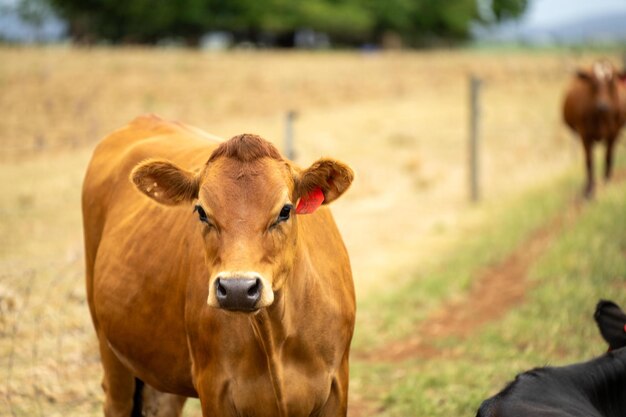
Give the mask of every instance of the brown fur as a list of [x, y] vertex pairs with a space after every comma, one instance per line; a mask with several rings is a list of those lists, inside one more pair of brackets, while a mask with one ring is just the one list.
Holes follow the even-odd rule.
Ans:
[[594, 143], [600, 141], [604, 142], [606, 146], [605, 171], [605, 179], [609, 179], [612, 173], [613, 155], [614, 146], [620, 131], [626, 120], [626, 88], [619, 80], [620, 76], [611, 64], [605, 61], [600, 61], [595, 63], [593, 67], [585, 69], [579, 69], [567, 89], [563, 106], [563, 116], [566, 124], [580, 136], [585, 151], [585, 165], [587, 176], [587, 182], [584, 190], [585, 196], [592, 197], [595, 185], [592, 152]]
[[[354, 325], [355, 299], [349, 260], [340, 235], [327, 207], [277, 223], [278, 214], [285, 204], [295, 204], [302, 191], [317, 187], [324, 189], [331, 202], [349, 187], [353, 172], [340, 162], [324, 159], [303, 170], [283, 160], [272, 145], [255, 135], [241, 135], [221, 144], [207, 140], [198, 130], [145, 115], [102, 141], [95, 150], [83, 184], [83, 212], [88, 303], [99, 342], [104, 373], [105, 415], [109, 417], [127, 417], [131, 411], [135, 376], [144, 381], [151, 393], [150, 413], [160, 406], [158, 416], [179, 416], [182, 397], [200, 397], [203, 416], [346, 416], [347, 406], [349, 349]], [[264, 303], [256, 313], [222, 311], [215, 302], [215, 278], [226, 271], [254, 271], [263, 279]], [[202, 223], [192, 209], [194, 204], [202, 205], [210, 224]], [[154, 389], [176, 395], [162, 397]]]
[[208, 161], [208, 164], [221, 157], [231, 158], [241, 162], [251, 162], [262, 158], [267, 157], [277, 160], [283, 160], [277, 149], [270, 143], [261, 138], [260, 136], [251, 134], [243, 134], [234, 137], [227, 141], [220, 144], [213, 152]]

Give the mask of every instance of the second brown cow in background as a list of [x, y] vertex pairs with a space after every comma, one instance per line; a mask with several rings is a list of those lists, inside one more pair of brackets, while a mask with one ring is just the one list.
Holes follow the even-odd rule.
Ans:
[[583, 194], [588, 198], [593, 195], [595, 186], [593, 162], [593, 146], [595, 142], [603, 141], [606, 147], [604, 176], [606, 180], [610, 179], [612, 171], [614, 147], [620, 131], [626, 120], [626, 86], [620, 81], [624, 76], [623, 72], [619, 73], [609, 61], [596, 61], [591, 68], [579, 69], [567, 90], [563, 110], [564, 119], [568, 126], [580, 135], [584, 148], [587, 179]]

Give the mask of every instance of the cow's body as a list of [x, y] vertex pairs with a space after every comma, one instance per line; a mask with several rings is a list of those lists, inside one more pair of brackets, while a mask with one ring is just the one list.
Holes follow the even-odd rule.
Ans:
[[561, 367], [549, 367], [532, 370], [521, 374], [503, 390], [493, 397], [483, 402], [478, 411], [477, 417], [622, 417], [626, 415], [626, 348], [621, 348], [587, 362]]
[[[272, 304], [250, 313], [229, 311], [207, 305], [210, 277], [217, 273], [207, 266], [207, 251], [216, 239], [198, 220], [192, 205], [164, 206], [141, 194], [128, 178], [133, 168], [148, 158], [163, 158], [191, 171], [199, 172], [220, 143], [204, 136], [197, 130], [149, 116], [137, 119], [127, 127], [106, 138], [96, 149], [84, 181], [83, 206], [87, 268], [88, 301], [101, 347], [107, 395], [105, 415], [123, 416], [129, 407], [129, 387], [136, 376], [158, 390], [186, 397], [200, 397], [204, 416], [310, 416], [337, 416], [346, 414], [349, 347], [354, 325], [355, 303], [349, 260], [341, 238], [328, 209], [322, 208], [310, 215], [293, 217], [295, 255], [281, 287], [274, 289]], [[271, 190], [256, 187], [240, 198], [241, 204], [252, 204]], [[251, 249], [240, 245], [241, 259], [252, 259]]]
[[567, 125], [580, 136], [585, 151], [585, 165], [587, 177], [584, 193], [588, 197], [593, 195], [595, 182], [592, 152], [594, 143], [602, 141], [606, 147], [605, 168], [604, 177], [608, 180], [611, 175], [613, 160], [613, 151], [620, 131], [626, 120], [626, 88], [620, 80], [620, 76], [610, 64], [603, 61], [598, 61], [589, 69], [579, 70], [567, 89], [563, 106], [563, 117]]

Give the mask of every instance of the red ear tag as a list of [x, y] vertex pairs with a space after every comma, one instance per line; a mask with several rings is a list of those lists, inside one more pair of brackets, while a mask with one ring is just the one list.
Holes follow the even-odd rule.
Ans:
[[296, 208], [296, 214], [308, 214], [312, 213], [319, 208], [322, 204], [324, 200], [324, 195], [321, 188], [316, 188], [310, 192], [306, 195], [300, 198]]

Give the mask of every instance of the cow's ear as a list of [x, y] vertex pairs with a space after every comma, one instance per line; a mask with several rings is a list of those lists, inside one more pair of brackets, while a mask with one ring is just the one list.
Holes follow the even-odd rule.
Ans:
[[[300, 173], [296, 181], [296, 193], [300, 201], [299, 205], [306, 204], [308, 198], [316, 199], [315, 195], [321, 191], [323, 195], [323, 204], [327, 204], [335, 200], [339, 197], [348, 189], [352, 182], [354, 177], [353, 171], [350, 167], [343, 163], [332, 159], [322, 158]], [[314, 203], [312, 209], [316, 208]], [[310, 210], [301, 212], [312, 212]]]
[[167, 205], [175, 205], [192, 202], [198, 196], [199, 184], [199, 180], [197, 176], [190, 172], [180, 168], [168, 161], [162, 160], [148, 160], [138, 164], [131, 172], [130, 178], [139, 191], [158, 202]]
[[591, 73], [586, 70], [582, 69], [578, 69], [577, 68], [576, 73], [577, 78], [578, 78], [585, 81], [590, 81], [592, 80], [592, 76]]

